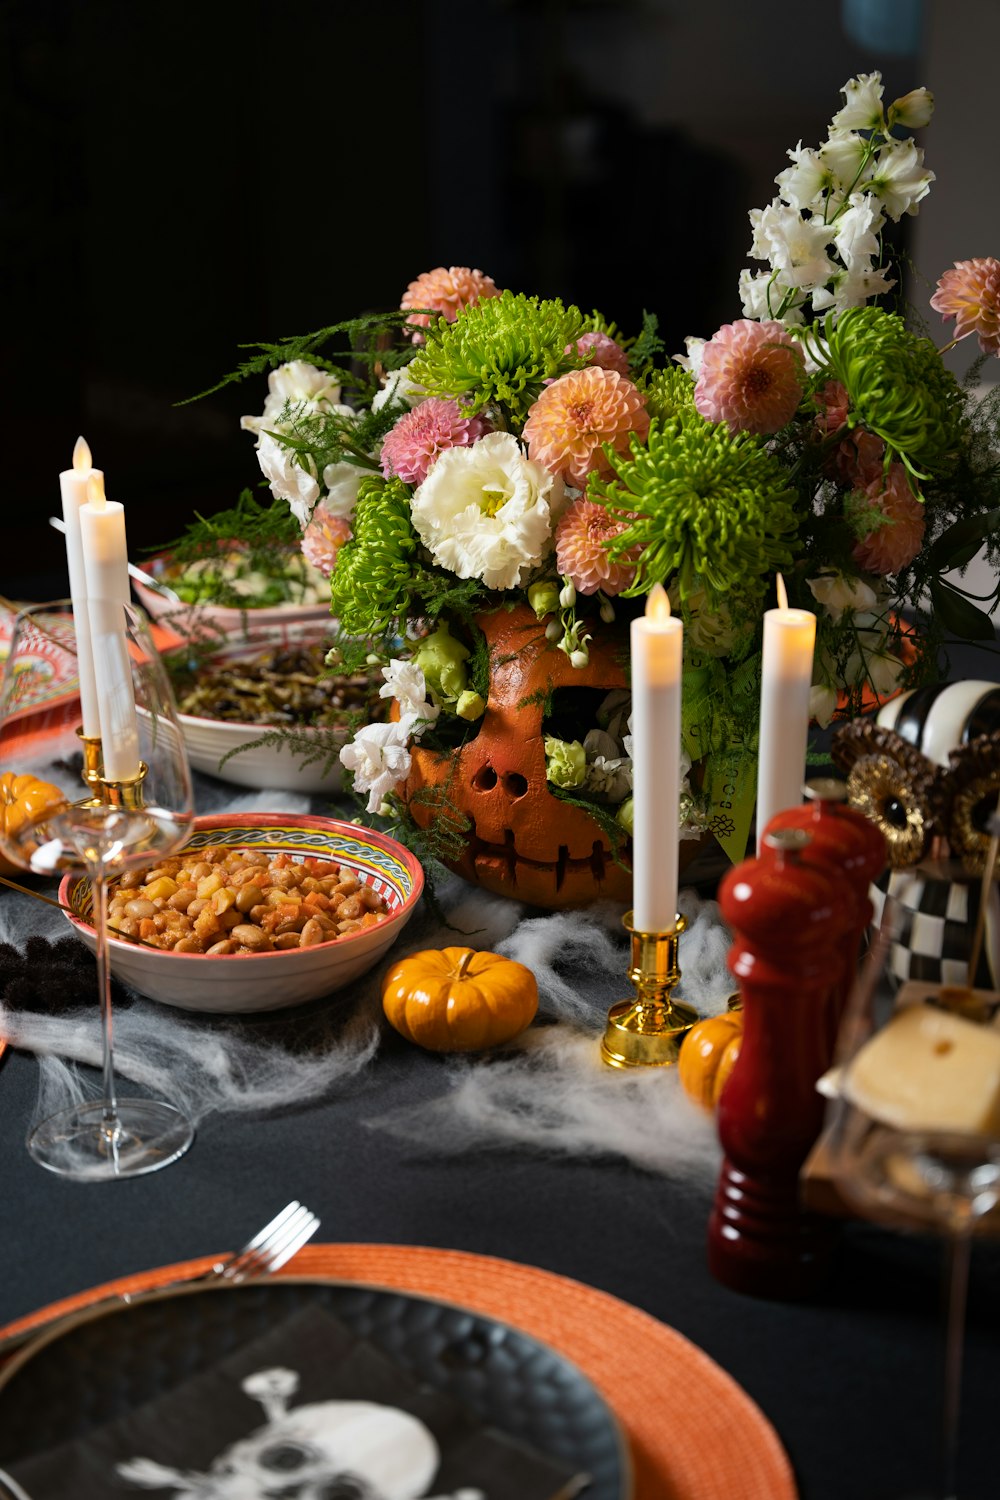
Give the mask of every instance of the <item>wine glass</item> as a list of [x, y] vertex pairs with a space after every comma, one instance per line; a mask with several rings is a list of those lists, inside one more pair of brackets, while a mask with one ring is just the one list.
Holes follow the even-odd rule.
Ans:
[[169, 1102], [139, 1097], [119, 1098], [115, 1084], [107, 927], [107, 882], [131, 868], [149, 865], [186, 842], [194, 817], [191, 776], [172, 692], [144, 613], [131, 605], [111, 605], [105, 612], [103, 634], [94, 637], [94, 664], [103, 737], [83, 737], [72, 604], [61, 601], [27, 607], [16, 617], [0, 688], [0, 764], [6, 772], [38, 778], [53, 788], [16, 804], [0, 827], [0, 852], [39, 877], [77, 869], [88, 877], [95, 931], [103, 1065], [103, 1097], [62, 1110], [39, 1123], [29, 1136], [28, 1149], [37, 1163], [64, 1176], [88, 1180], [128, 1177], [156, 1170], [179, 1157], [193, 1141], [193, 1128], [183, 1113]]
[[[909, 981], [901, 987], [892, 979], [886, 960], [904, 916], [894, 901], [887, 901], [879, 929], [848, 1004], [838, 1044], [835, 1097], [828, 1110], [831, 1167], [842, 1194], [862, 1215], [896, 1228], [934, 1231], [945, 1239], [945, 1333], [940, 1500], [956, 1500], [960, 1403], [968, 1281], [972, 1242], [977, 1233], [998, 1232], [1000, 1219], [990, 1213], [1000, 1202], [1000, 1100], [985, 1068], [976, 1067], [975, 1054], [996, 1049], [995, 1069], [1000, 1068], [1000, 1038], [993, 1029], [975, 1034], [995, 1010], [1000, 997], [965, 986]], [[983, 909], [996, 862], [998, 837], [994, 834], [983, 875]], [[949, 871], [953, 879], [962, 875], [957, 865]]]

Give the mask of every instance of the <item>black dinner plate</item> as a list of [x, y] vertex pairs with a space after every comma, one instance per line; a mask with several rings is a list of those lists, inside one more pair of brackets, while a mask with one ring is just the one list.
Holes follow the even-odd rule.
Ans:
[[0, 1464], [9, 1465], [86, 1434], [203, 1371], [303, 1307], [320, 1306], [339, 1318], [357, 1335], [368, 1340], [414, 1378], [460, 1401], [484, 1422], [552, 1458], [562, 1460], [592, 1475], [586, 1500], [627, 1500], [631, 1493], [627, 1445], [613, 1413], [585, 1374], [554, 1350], [513, 1327], [447, 1302], [355, 1283], [284, 1279], [235, 1288], [180, 1288], [88, 1318], [84, 1308], [75, 1322], [0, 1377]]

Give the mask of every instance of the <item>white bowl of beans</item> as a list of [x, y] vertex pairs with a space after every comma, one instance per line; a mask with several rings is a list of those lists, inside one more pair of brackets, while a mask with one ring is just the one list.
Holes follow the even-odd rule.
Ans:
[[[252, 813], [199, 817], [185, 849], [147, 870], [129, 871], [109, 891], [109, 951], [112, 974], [122, 983], [153, 1000], [193, 1011], [237, 1013], [280, 1009], [317, 999], [340, 989], [373, 967], [396, 940], [415, 908], [423, 889], [423, 872], [417, 859], [397, 841], [380, 832], [322, 817]], [[90, 881], [72, 873], [64, 877], [58, 893], [74, 931], [93, 952], [96, 948]]]

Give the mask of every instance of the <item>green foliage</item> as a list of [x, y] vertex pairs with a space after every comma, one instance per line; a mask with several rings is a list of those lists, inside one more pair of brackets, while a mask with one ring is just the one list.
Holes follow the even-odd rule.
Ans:
[[274, 547], [298, 547], [300, 528], [286, 502], [268, 497], [263, 502], [249, 489], [243, 489], [235, 506], [207, 517], [196, 512], [195, 519], [177, 539], [148, 548], [150, 553], [169, 551], [175, 563], [186, 564], [212, 554], [237, 539], [246, 546], [253, 564], [256, 558], [263, 564]]
[[518, 432], [545, 382], [585, 363], [579, 356], [564, 353], [587, 327], [578, 307], [506, 291], [499, 296], [488, 298], [466, 307], [451, 323], [443, 318], [426, 330], [426, 343], [411, 363], [410, 377], [434, 395], [457, 398], [470, 416], [494, 405]]
[[[410, 311], [373, 314], [343, 321], [305, 335], [288, 337], [275, 343], [247, 343], [237, 347], [258, 351], [209, 388], [176, 404], [184, 405], [211, 395], [231, 384], [264, 374], [288, 362], [305, 360], [329, 372], [347, 389], [369, 397], [378, 387], [377, 370], [381, 367], [389, 371], [407, 364], [412, 357], [412, 347], [394, 348], [393, 343], [410, 316]], [[329, 354], [323, 354], [324, 345], [335, 339], [346, 340], [346, 345]]]
[[658, 332], [658, 320], [656, 315], [644, 310], [641, 331], [630, 343], [626, 343], [630, 370], [633, 380], [638, 380], [653, 367], [654, 362], [665, 354], [665, 346]]
[[615, 817], [616, 808], [587, 797], [574, 790], [565, 789], [549, 782], [548, 789], [553, 797], [588, 814], [599, 828], [615, 863], [622, 868], [629, 868], [622, 857], [629, 835]]

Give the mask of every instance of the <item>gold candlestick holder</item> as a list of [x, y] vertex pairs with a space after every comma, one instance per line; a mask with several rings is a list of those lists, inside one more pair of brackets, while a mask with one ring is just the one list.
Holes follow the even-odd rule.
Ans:
[[102, 742], [100, 736], [86, 736], [82, 728], [76, 731], [83, 749], [83, 761], [82, 778], [91, 795], [89, 801], [90, 805], [98, 806], [104, 804], [103, 788], [104, 784]]
[[139, 769], [133, 777], [122, 779], [101, 778], [101, 786], [104, 802], [110, 806], [128, 812], [140, 811], [144, 806], [143, 784], [149, 769], [145, 762], [140, 761]]
[[636, 998], [624, 1000], [611, 1007], [601, 1045], [602, 1060], [612, 1067], [669, 1066], [676, 1063], [685, 1034], [700, 1017], [693, 1007], [673, 998], [673, 992], [680, 978], [678, 959], [679, 936], [686, 928], [686, 919], [678, 913], [674, 928], [663, 931], [641, 931], [634, 928], [631, 910], [622, 920], [631, 937], [631, 965], [628, 976], [636, 989]]

